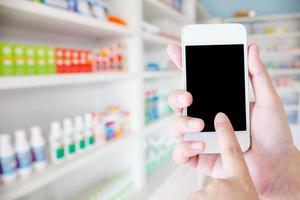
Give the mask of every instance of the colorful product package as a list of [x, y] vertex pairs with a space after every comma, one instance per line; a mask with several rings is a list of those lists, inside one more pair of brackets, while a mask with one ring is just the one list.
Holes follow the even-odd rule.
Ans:
[[56, 73], [56, 69], [55, 56], [55, 48], [51, 47], [47, 47], [45, 48], [46, 54], [46, 74], [52, 74]]
[[15, 74], [18, 75], [25, 75], [26, 73], [26, 65], [25, 61], [26, 57], [25, 52], [25, 46], [20, 44], [14, 44], [13, 47], [13, 54], [14, 62], [13, 62], [15, 70]]
[[26, 61], [25, 60], [26, 64], [26, 75], [32, 75], [36, 74], [36, 50], [35, 46], [30, 45], [26, 45], [25, 49]]
[[36, 54], [36, 58], [35, 73], [38, 74], [46, 74], [47, 72], [46, 60], [47, 54], [47, 49], [45, 47], [41, 46], [36, 46], [35, 49]]
[[0, 75], [4, 76], [13, 75], [15, 74], [15, 70], [13, 62], [13, 45], [5, 42], [0, 42]]

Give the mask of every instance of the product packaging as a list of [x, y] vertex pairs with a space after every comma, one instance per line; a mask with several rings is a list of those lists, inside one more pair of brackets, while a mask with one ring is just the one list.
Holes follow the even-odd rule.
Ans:
[[16, 170], [17, 166], [15, 155], [15, 152], [13, 147], [11, 144], [11, 140], [9, 135], [7, 134], [1, 134], [0, 137], [0, 158], [1, 174], [1, 178], [3, 183], [9, 183], [13, 181], [17, 178]]
[[22, 130], [17, 130], [15, 133], [15, 148], [17, 163], [17, 170], [20, 177], [27, 177], [32, 171], [32, 159], [30, 146], [27, 140], [26, 136], [26, 132]]

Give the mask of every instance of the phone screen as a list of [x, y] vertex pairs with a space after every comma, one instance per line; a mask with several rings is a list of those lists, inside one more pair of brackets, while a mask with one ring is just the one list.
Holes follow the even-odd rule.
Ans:
[[232, 45], [211, 45], [189, 46], [185, 46], [186, 62], [186, 85], [187, 91], [191, 93], [193, 97], [193, 104], [187, 108], [187, 116], [204, 119], [205, 124], [204, 132], [214, 132], [214, 118], [218, 112], [223, 112], [229, 117], [235, 131], [246, 131], [246, 108], [245, 85], [244, 62], [244, 48], [243, 44], [234, 44]]

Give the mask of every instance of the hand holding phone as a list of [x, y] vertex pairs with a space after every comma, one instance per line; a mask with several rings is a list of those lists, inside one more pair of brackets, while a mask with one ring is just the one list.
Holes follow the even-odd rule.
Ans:
[[[252, 103], [250, 112], [251, 118], [251, 147], [244, 155], [251, 177], [259, 194], [263, 198], [291, 198], [300, 189], [296, 187], [289, 190], [281, 191], [290, 180], [296, 183], [299, 172], [298, 168], [292, 166], [299, 166], [300, 160], [300, 155], [294, 144], [289, 126], [282, 102], [274, 87], [270, 76], [259, 56], [259, 51], [256, 45], [253, 44], [248, 47], [249, 73], [255, 96], [256, 101]], [[175, 147], [173, 151], [173, 158], [177, 163], [191, 166], [201, 173], [214, 178], [224, 178], [224, 164], [220, 154], [202, 154], [208, 145], [203, 141], [180, 141]], [[171, 124], [170, 129], [173, 136], [180, 138], [188, 133], [199, 132], [203, 130], [204, 124], [203, 120], [186, 116], [176, 116]], [[177, 89], [172, 92], [169, 97], [170, 106], [177, 112], [182, 113], [182, 109], [189, 107], [193, 102], [193, 96], [188, 92], [181, 89]], [[177, 45], [169, 45], [167, 50], [170, 58], [178, 68], [182, 70], [182, 48]], [[266, 184], [270, 189], [277, 188], [276, 190], [266, 190]], [[281, 169], [291, 169], [285, 170], [283, 175]], [[279, 175], [283, 179], [278, 179]]]
[[243, 151], [246, 151], [250, 145], [249, 118], [248, 76], [247, 57], [247, 43], [246, 30], [241, 24], [212, 24], [210, 25], [191, 25], [184, 28], [182, 32], [182, 53], [183, 79], [185, 88], [193, 97], [193, 102], [188, 108], [184, 110], [184, 114], [190, 117], [202, 119], [205, 124], [204, 128], [201, 132], [186, 134], [184, 139], [187, 141], [195, 141], [200, 140], [205, 142], [206, 146], [204, 153], [220, 153], [214, 128], [214, 119], [217, 113], [223, 112], [228, 116], [231, 121], [237, 137]]

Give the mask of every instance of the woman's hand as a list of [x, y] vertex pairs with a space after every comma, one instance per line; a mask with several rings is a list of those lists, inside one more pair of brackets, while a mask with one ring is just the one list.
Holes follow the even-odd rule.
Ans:
[[[250, 174], [258, 193], [266, 199], [287, 199], [287, 196], [282, 196], [278, 193], [279, 190], [282, 193], [287, 195], [294, 195], [299, 195], [300, 200], [300, 181], [297, 180], [297, 172], [300, 175], [300, 170], [297, 170], [297, 163], [300, 164], [300, 154], [294, 145], [288, 122], [286, 117], [280, 97], [277, 94], [273, 86], [271, 79], [259, 57], [259, 53], [256, 45], [252, 45], [249, 47], [249, 74], [254, 91], [256, 102], [250, 105], [250, 116], [251, 123], [251, 147], [248, 152], [244, 153], [245, 158]], [[205, 144], [201, 141], [198, 142], [186, 142], [185, 140], [177, 145], [176, 148], [174, 149], [173, 156], [175, 161], [184, 165], [186, 163], [198, 169], [204, 174], [213, 178], [225, 178], [224, 169], [220, 154], [199, 154], [204, 150]], [[204, 122], [201, 119], [179, 116], [173, 122], [171, 126], [171, 131], [175, 137], [182, 137], [184, 134], [198, 131], [200, 132], [204, 128]], [[193, 99], [191, 94], [183, 90], [176, 90], [170, 95], [169, 102], [171, 106], [175, 111], [182, 112], [182, 110], [192, 104]], [[181, 48], [179, 46], [171, 45], [168, 47], [168, 53], [173, 62], [181, 69]], [[294, 191], [298, 193], [294, 195]]]
[[248, 169], [244, 159], [243, 154], [240, 147], [235, 135], [234, 131], [230, 122], [226, 115], [222, 113], [218, 113], [215, 119], [215, 127], [218, 138], [218, 142], [220, 147], [221, 157], [223, 165], [224, 171], [225, 179], [221, 179], [215, 180], [210, 184], [203, 189], [190, 195], [189, 200], [253, 200], [257, 200], [259, 199], [253, 183], [250, 177]]

